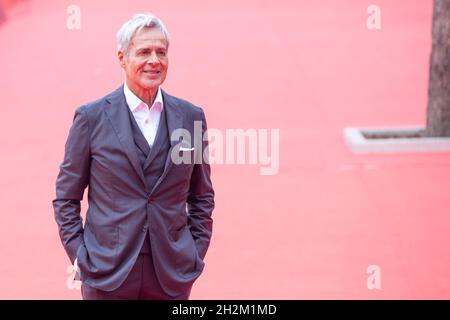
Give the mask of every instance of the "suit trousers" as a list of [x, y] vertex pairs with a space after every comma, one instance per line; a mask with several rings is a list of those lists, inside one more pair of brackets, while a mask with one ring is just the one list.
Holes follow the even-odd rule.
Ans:
[[105, 291], [94, 288], [88, 285], [83, 282], [81, 288], [82, 298], [85, 300], [188, 300], [189, 298], [192, 286], [181, 295], [173, 297], [166, 294], [160, 285], [156, 275], [153, 263], [148, 233], [147, 238], [133, 267], [126, 279], [120, 286], [120, 287], [112, 291]]

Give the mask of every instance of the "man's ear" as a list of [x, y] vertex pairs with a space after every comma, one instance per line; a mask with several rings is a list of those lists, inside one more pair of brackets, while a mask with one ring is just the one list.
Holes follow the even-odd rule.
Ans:
[[119, 63], [122, 68], [125, 68], [125, 61], [126, 57], [124, 53], [122, 51], [118, 51], [118, 57]]

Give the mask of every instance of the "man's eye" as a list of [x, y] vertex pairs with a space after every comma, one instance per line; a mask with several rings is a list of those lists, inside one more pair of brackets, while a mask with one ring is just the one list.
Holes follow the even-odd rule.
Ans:
[[162, 56], [165, 56], [166, 54], [166, 52], [164, 51], [159, 51], [158, 54]]

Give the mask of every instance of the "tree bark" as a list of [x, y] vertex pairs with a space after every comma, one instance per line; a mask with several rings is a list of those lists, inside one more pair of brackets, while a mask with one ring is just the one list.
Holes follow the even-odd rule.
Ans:
[[424, 134], [429, 137], [450, 137], [450, 0], [434, 0], [432, 35], [432, 51], [430, 61], [428, 96], [427, 121], [427, 126]]

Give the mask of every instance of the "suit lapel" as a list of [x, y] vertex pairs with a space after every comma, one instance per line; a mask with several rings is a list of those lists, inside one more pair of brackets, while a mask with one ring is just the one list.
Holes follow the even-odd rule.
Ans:
[[123, 84], [105, 100], [110, 104], [110, 105], [104, 109], [117, 135], [120, 142], [128, 157], [131, 164], [144, 184], [145, 186], [146, 183], [141, 165], [134, 146], [135, 144], [133, 137], [129, 116], [128, 112], [128, 108], [123, 91]]
[[163, 173], [158, 180], [152, 190], [152, 193], [165, 177], [172, 166], [171, 155], [173, 148], [180, 142], [171, 139], [173, 131], [183, 127], [183, 120], [181, 112], [180, 107], [176, 101], [169, 95], [163, 90], [162, 91], [163, 99], [168, 133], [170, 142], [170, 148], [166, 158], [166, 160]]

